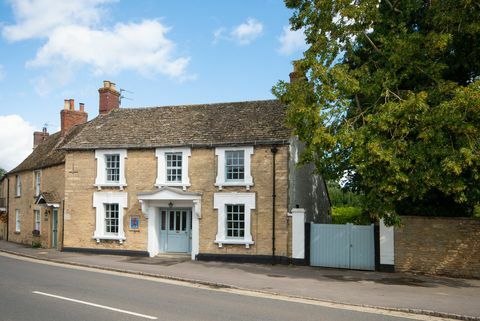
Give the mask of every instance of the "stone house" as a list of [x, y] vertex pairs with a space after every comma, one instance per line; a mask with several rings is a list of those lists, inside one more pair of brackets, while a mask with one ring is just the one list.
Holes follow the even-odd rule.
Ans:
[[63, 219], [62, 221], [65, 180], [65, 151], [60, 148], [77, 134], [87, 120], [87, 115], [84, 111], [84, 107], [81, 103], [79, 110], [75, 110], [73, 99], [65, 101], [64, 109], [60, 111], [61, 125], [61, 130], [54, 134], [50, 135], [45, 128], [40, 132], [34, 132], [34, 144], [32, 153], [21, 163], [5, 175], [5, 184], [4, 192], [6, 196], [6, 209], [8, 213], [6, 238], [10, 241], [49, 248], [61, 248]]
[[1, 178], [0, 176], [0, 240], [7, 239], [7, 233], [8, 235], [7, 226], [7, 181], [6, 176], [2, 176]]
[[[189, 253], [192, 259], [289, 262], [298, 257], [292, 253], [292, 213], [296, 207], [305, 208], [309, 220], [324, 222], [329, 221], [330, 211], [328, 197], [323, 180], [304, 168], [297, 167], [296, 163], [301, 147], [285, 125], [286, 107], [276, 100], [144, 108], [119, 108], [119, 93], [112, 82], [106, 81], [100, 90], [99, 116], [86, 123], [80, 122], [60, 141], [55, 144], [54, 152], [63, 155], [59, 170], [58, 189], [44, 189], [52, 193], [36, 199], [36, 203], [56, 203], [62, 214], [61, 223], [64, 229], [62, 249], [66, 251], [85, 251], [103, 253], [123, 253], [154, 256], [163, 253]], [[22, 164], [8, 175], [31, 174], [24, 184], [34, 186], [32, 173], [40, 166]], [[34, 152], [25, 160], [40, 158]], [[22, 242], [22, 238], [18, 235], [13, 241]], [[47, 175], [58, 176], [52, 172]]]

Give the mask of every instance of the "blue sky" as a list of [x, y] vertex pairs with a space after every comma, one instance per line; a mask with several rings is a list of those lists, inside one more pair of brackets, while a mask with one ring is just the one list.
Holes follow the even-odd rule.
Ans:
[[98, 89], [104, 80], [110, 80], [130, 92], [122, 103], [123, 107], [138, 107], [266, 99], [273, 98], [270, 89], [279, 79], [287, 79], [292, 67], [291, 61], [300, 58], [305, 47], [303, 33], [289, 31], [290, 12], [281, 0], [248, 0], [170, 1], [140, 0], [136, 1], [118, 0], [7, 0], [0, 3], [0, 167], [11, 169], [31, 151], [33, 130], [39, 130], [46, 122], [50, 133], [57, 131], [60, 125], [59, 114], [65, 98], [85, 103], [90, 119], [98, 115]]

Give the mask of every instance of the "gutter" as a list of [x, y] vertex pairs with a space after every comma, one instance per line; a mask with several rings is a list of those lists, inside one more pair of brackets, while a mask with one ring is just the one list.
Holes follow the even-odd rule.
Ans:
[[287, 139], [279, 139], [277, 140], [259, 140], [239, 142], [211, 143], [197, 143], [183, 144], [161, 145], [150, 145], [140, 146], [137, 144], [130, 144], [102, 146], [80, 147], [63, 147], [58, 149], [68, 151], [84, 151], [100, 149], [144, 149], [167, 148], [185, 147], [198, 148], [228, 147], [231, 146], [254, 146], [277, 145], [287, 145], [291, 142]]

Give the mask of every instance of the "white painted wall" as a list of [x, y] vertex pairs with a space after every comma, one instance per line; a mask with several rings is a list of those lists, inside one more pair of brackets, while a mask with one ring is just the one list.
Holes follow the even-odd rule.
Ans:
[[394, 227], [386, 227], [382, 218], [380, 221], [380, 264], [394, 265]]

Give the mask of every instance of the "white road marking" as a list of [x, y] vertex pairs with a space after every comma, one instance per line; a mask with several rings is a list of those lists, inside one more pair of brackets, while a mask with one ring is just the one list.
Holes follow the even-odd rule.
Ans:
[[77, 303], [91, 306], [108, 310], [140, 317], [148, 319], [155, 320], [158, 318], [156, 317], [147, 315], [134, 312], [116, 308], [111, 307], [98, 304], [84, 301], [65, 297], [38, 291], [33, 291], [32, 293], [41, 295], [58, 299]]
[[210, 286], [192, 282], [176, 280], [166, 278], [149, 276], [106, 270], [99, 268], [86, 267], [48, 261], [15, 255], [3, 252], [0, 252], [0, 256], [41, 264], [91, 272], [99, 273], [132, 278], [167, 284], [200, 289], [219, 292], [262, 298], [288, 302], [299, 303], [358, 312], [375, 314], [409, 319], [423, 321], [458, 321], [457, 319], [445, 318], [440, 317], [393, 310], [386, 308], [371, 307], [325, 301], [315, 299], [301, 298], [278, 294], [263, 293], [255, 290], [228, 288], [214, 288]]

